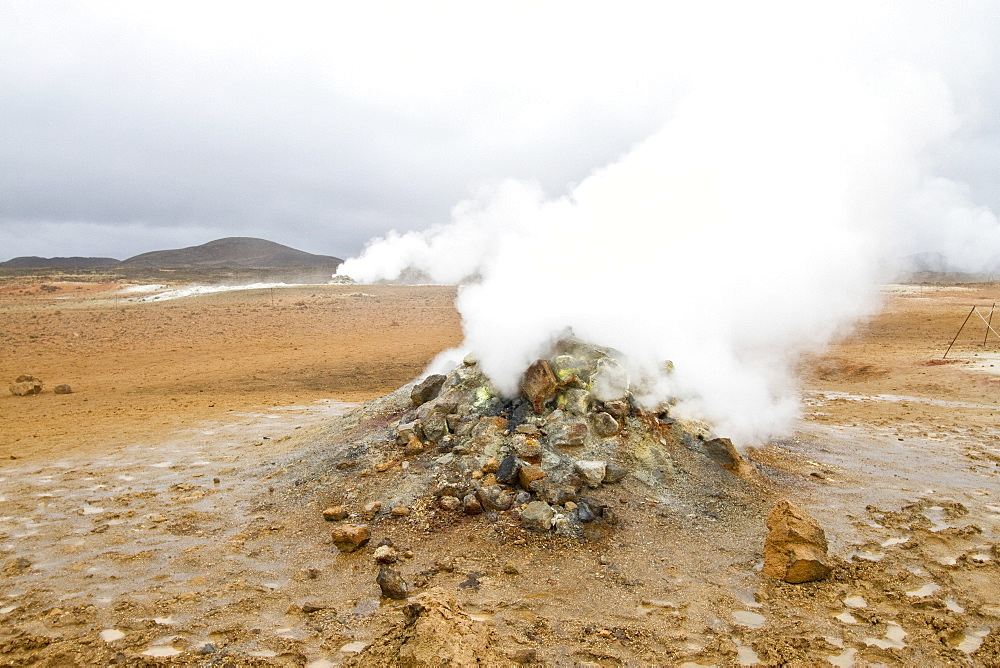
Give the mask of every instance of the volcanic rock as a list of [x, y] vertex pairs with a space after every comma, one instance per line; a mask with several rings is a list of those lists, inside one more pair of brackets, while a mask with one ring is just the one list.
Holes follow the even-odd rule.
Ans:
[[606, 412], [598, 412], [593, 417], [593, 425], [595, 433], [599, 436], [606, 438], [616, 435], [620, 431], [620, 426], [613, 416]]
[[574, 510], [575, 513], [580, 522], [588, 523], [598, 519], [598, 516], [595, 514], [587, 503], [580, 501]]
[[606, 466], [604, 481], [606, 483], [615, 483], [620, 481], [628, 474], [628, 470], [612, 462], [608, 462]]
[[551, 445], [555, 447], [576, 446], [583, 445], [589, 432], [586, 421], [576, 417], [559, 419], [558, 417], [554, 422], [546, 425], [543, 429], [548, 438]]
[[500, 485], [491, 485], [478, 488], [476, 493], [484, 509], [501, 511], [510, 509], [513, 502], [513, 496]]
[[30, 375], [19, 375], [14, 382], [9, 388], [10, 392], [16, 396], [26, 396], [38, 394], [42, 391], [42, 381]]
[[470, 493], [464, 497], [462, 505], [465, 513], [469, 515], [477, 515], [483, 513], [483, 507], [475, 493]]
[[519, 435], [514, 440], [514, 450], [518, 457], [526, 460], [530, 460], [541, 456], [541, 446], [537, 439]]
[[533, 501], [521, 512], [521, 524], [524, 528], [537, 533], [544, 533], [550, 531], [555, 513], [550, 505], [542, 501]]
[[336, 528], [332, 532], [332, 539], [334, 544], [340, 552], [347, 553], [353, 552], [361, 547], [370, 540], [370, 528], [366, 525], [345, 524]]
[[458, 497], [447, 495], [442, 495], [438, 501], [438, 505], [443, 509], [449, 511], [455, 511], [462, 505], [462, 501]]
[[400, 573], [386, 565], [381, 565], [377, 576], [376, 581], [380, 588], [383, 596], [397, 600], [402, 600], [407, 598], [407, 586]]
[[431, 410], [427, 416], [421, 422], [424, 438], [429, 441], [436, 443], [448, 434], [447, 416], [451, 409], [444, 406], [438, 406]]
[[631, 414], [631, 406], [627, 399], [618, 399], [604, 402], [604, 408], [607, 413], [617, 420], [622, 420]]
[[514, 483], [518, 478], [520, 468], [525, 464], [516, 457], [512, 455], [505, 458], [500, 462], [496, 475], [498, 482], [509, 485]]
[[398, 552], [390, 545], [381, 545], [375, 549], [373, 556], [376, 563], [383, 564], [390, 564], [395, 563], [398, 559]]
[[54, 394], [68, 394], [72, 393], [72, 389], [70, 385], [66, 384], [58, 384], [53, 389]]
[[396, 427], [396, 442], [400, 445], [406, 445], [415, 438], [419, 439], [423, 434], [419, 419], [407, 422], [401, 423]]
[[746, 461], [738, 452], [729, 438], [716, 438], [705, 442], [705, 447], [710, 458], [724, 468], [733, 472], [740, 472], [742, 468], [746, 466]]
[[412, 437], [408, 442], [404, 448], [404, 456], [415, 456], [420, 454], [425, 450], [424, 445], [417, 437]]
[[329, 521], [339, 521], [347, 518], [348, 513], [343, 506], [338, 505], [326, 508], [322, 513], [323, 519]]
[[446, 376], [439, 374], [432, 374], [411, 389], [410, 396], [414, 406], [419, 406], [437, 397], [443, 385], [446, 380]]
[[558, 388], [558, 382], [549, 361], [543, 359], [535, 362], [528, 368], [522, 380], [521, 387], [525, 395], [531, 403], [536, 413], [542, 414], [546, 403], [556, 396]]
[[569, 413], [580, 416], [584, 416], [589, 413], [591, 406], [591, 397], [590, 392], [582, 389], [572, 388], [565, 391], [561, 403], [564, 410]]
[[548, 475], [540, 466], [534, 465], [527, 465], [521, 467], [518, 473], [518, 479], [524, 489], [530, 489], [531, 483], [537, 480], [540, 480]]
[[607, 465], [605, 461], [585, 460], [580, 460], [575, 463], [574, 468], [580, 475], [588, 486], [592, 488], [596, 488], [602, 484], [605, 478]]
[[559, 383], [567, 383], [575, 381], [582, 383], [587, 383], [590, 379], [590, 369], [587, 361], [583, 359], [570, 355], [565, 354], [556, 356], [552, 361], [552, 369]]
[[778, 503], [767, 518], [766, 525], [770, 531], [765, 541], [763, 574], [794, 584], [826, 579], [831, 570], [827, 562], [827, 543], [824, 531], [814, 519], [784, 500]]

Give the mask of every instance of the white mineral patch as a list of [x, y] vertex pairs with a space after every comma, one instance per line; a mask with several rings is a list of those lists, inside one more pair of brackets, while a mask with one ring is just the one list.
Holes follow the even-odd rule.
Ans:
[[346, 644], [340, 648], [340, 652], [351, 653], [358, 653], [362, 651], [367, 645], [367, 643], [360, 641], [356, 641]]
[[300, 284], [272, 283], [255, 283], [241, 286], [192, 286], [167, 290], [159, 293], [136, 298], [132, 301], [144, 302], [163, 301], [195, 296], [231, 291], [264, 289], [286, 287], [300, 287]]
[[163, 284], [149, 284], [145, 285], [136, 285], [124, 286], [118, 291], [123, 294], [134, 294], [149, 293], [166, 288], [167, 286]]
[[945, 600], [945, 605], [947, 609], [953, 612], [960, 614], [964, 613], [965, 611], [964, 607], [961, 606], [954, 597], [950, 597]]
[[99, 514], [105, 512], [104, 508], [93, 506], [86, 506], [82, 508], [82, 515], [88, 515]]
[[748, 611], [734, 611], [733, 616], [734, 620], [737, 625], [744, 626], [750, 628], [760, 628], [764, 625], [766, 618], [760, 614]]
[[859, 621], [849, 612], [845, 611], [834, 618], [846, 624], [855, 624]]
[[151, 467], [158, 468], [167, 468], [173, 465], [172, 462], [166, 461], [150, 465]]
[[885, 557], [885, 553], [881, 553], [866, 551], [859, 551], [855, 553], [855, 556], [861, 559], [872, 562], [879, 562]]
[[832, 645], [839, 648], [843, 648], [844, 644], [842, 639], [838, 637], [828, 636], [824, 636], [825, 640]]
[[967, 629], [962, 641], [957, 645], [957, 649], [967, 654], [971, 654], [980, 648], [985, 638], [991, 631], [990, 627], [982, 627], [975, 629]]
[[991, 560], [993, 558], [989, 555], [984, 553], [975, 553], [969, 555], [969, 559], [975, 562], [980, 563], [985, 563]]
[[953, 566], [957, 564], [957, 558], [953, 557], [937, 557], [937, 562], [945, 566]]
[[333, 668], [336, 664], [329, 660], [325, 659], [319, 659], [305, 664], [305, 668]]
[[126, 634], [119, 630], [115, 629], [103, 629], [99, 634], [100, 637], [107, 642], [113, 642], [120, 639], [124, 638]]
[[751, 647], [744, 645], [738, 640], [734, 639], [737, 650], [737, 662], [742, 666], [752, 666], [760, 663], [760, 657]]
[[273, 658], [278, 656], [277, 652], [269, 650], [257, 650], [247, 652], [248, 655], [257, 658]]
[[859, 595], [854, 595], [848, 597], [843, 600], [844, 604], [852, 608], [863, 608], [867, 606], [867, 603], [863, 596]]
[[831, 655], [827, 657], [828, 662], [838, 668], [852, 668], [855, 664], [855, 656], [857, 653], [857, 649], [849, 648], [838, 655]]
[[906, 594], [911, 597], [917, 597], [921, 598], [929, 596], [941, 588], [937, 583], [928, 583], [916, 589], [906, 591]]
[[762, 604], [757, 602], [754, 590], [742, 590], [734, 589], [733, 593], [746, 607], [757, 608], [762, 607]]
[[895, 545], [906, 543], [910, 538], [910, 536], [903, 536], [905, 537], [890, 538], [882, 542], [881, 545], [883, 547], [889, 547]]
[[926, 512], [922, 513], [932, 523], [931, 532], [938, 532], [953, 526], [943, 521], [944, 517], [944, 508], [937, 506], [933, 506], [926, 509]]
[[170, 615], [166, 617], [159, 617], [153, 618], [154, 623], [161, 625], [171, 625], [175, 623], [175, 620]]
[[887, 631], [884, 639], [870, 638], [865, 638], [864, 641], [867, 645], [874, 646], [884, 649], [891, 649], [889, 648], [901, 649], [906, 646], [902, 641], [907, 634], [898, 623], [889, 621], [887, 624]]
[[164, 646], [160, 647], [152, 647], [141, 653], [144, 655], [156, 657], [171, 657], [176, 656], [182, 653], [182, 651], [169, 646]]

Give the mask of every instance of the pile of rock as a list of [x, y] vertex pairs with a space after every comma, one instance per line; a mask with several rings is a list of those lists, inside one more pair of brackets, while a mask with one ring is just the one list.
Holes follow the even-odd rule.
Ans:
[[[29, 396], [41, 393], [43, 386], [42, 380], [31, 375], [23, 374], [15, 379], [14, 383], [9, 386], [9, 391], [16, 396]], [[68, 394], [72, 393], [72, 389], [70, 385], [66, 384], [58, 384], [53, 389], [54, 394]]]
[[[747, 464], [727, 439], [712, 439], [707, 425], [673, 419], [666, 404], [651, 412], [639, 409], [633, 399], [627, 373], [614, 352], [571, 339], [558, 342], [550, 355], [533, 363], [524, 374], [520, 397], [502, 398], [471, 357], [447, 375], [431, 375], [409, 390], [410, 406], [391, 427], [390, 443], [383, 447], [383, 461], [374, 467], [377, 473], [400, 467], [411, 479], [407, 488], [413, 490], [415, 477], [423, 484], [421, 494], [435, 512], [509, 517], [530, 531], [580, 537], [588, 523], [615, 524], [617, 515], [601, 489], [630, 477], [662, 489], [668, 483], [702, 482], [714, 490], [726, 486], [715, 479], [745, 472]], [[370, 522], [388, 514], [407, 515], [417, 499], [367, 503], [360, 515]], [[333, 507], [323, 514], [330, 521], [349, 517], [345, 507]]]

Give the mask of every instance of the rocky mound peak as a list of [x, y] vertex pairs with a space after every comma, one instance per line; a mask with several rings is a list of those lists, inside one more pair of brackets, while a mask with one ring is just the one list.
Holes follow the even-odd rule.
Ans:
[[[618, 519], [614, 506], [631, 494], [654, 499], [679, 513], [718, 513], [718, 498], [759, 494], [748, 480], [754, 470], [726, 438], [713, 438], [708, 425], [672, 418], [667, 407], [652, 413], [635, 406], [624, 369], [614, 352], [571, 339], [559, 342], [549, 355], [531, 365], [524, 374], [521, 394], [510, 399], [500, 395], [472, 357], [446, 375], [432, 375], [385, 398], [381, 406], [371, 405], [365, 424], [372, 424], [370, 412], [382, 412], [378, 433], [359, 434], [355, 444], [334, 463], [335, 471], [345, 473], [367, 465], [360, 475], [384, 476], [385, 484], [367, 484], [333, 500], [342, 510], [331, 515], [352, 521], [376, 522], [387, 516], [481, 516], [534, 532], [584, 538], [592, 527], [614, 526]], [[631, 490], [611, 491], [622, 484]]]

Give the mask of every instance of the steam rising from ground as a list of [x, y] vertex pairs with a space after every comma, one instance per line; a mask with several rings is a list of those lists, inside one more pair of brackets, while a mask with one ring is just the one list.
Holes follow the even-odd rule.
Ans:
[[[791, 369], [800, 352], [822, 346], [877, 306], [876, 285], [883, 259], [896, 253], [934, 250], [974, 270], [990, 265], [1000, 252], [1000, 228], [993, 213], [972, 203], [961, 185], [934, 173], [962, 120], [942, 69], [907, 64], [897, 56], [877, 58], [864, 42], [832, 44], [816, 18], [815, 35], [766, 34], [768, 15], [747, 27], [745, 41], [727, 45], [732, 56], [722, 67], [695, 66], [670, 121], [659, 132], [558, 197], [546, 197], [536, 185], [510, 181], [494, 184], [454, 208], [451, 222], [420, 233], [392, 234], [371, 243], [361, 257], [346, 261], [340, 271], [362, 281], [395, 280], [408, 271], [444, 283], [466, 282], [458, 297], [466, 341], [500, 391], [514, 394], [522, 371], [568, 329], [581, 338], [622, 351], [639, 399], [650, 407], [670, 398], [679, 402], [674, 412], [709, 419], [721, 432], [747, 442], [780, 432], [798, 412]], [[664, 360], [675, 362], [675, 373], [664, 371]]]

